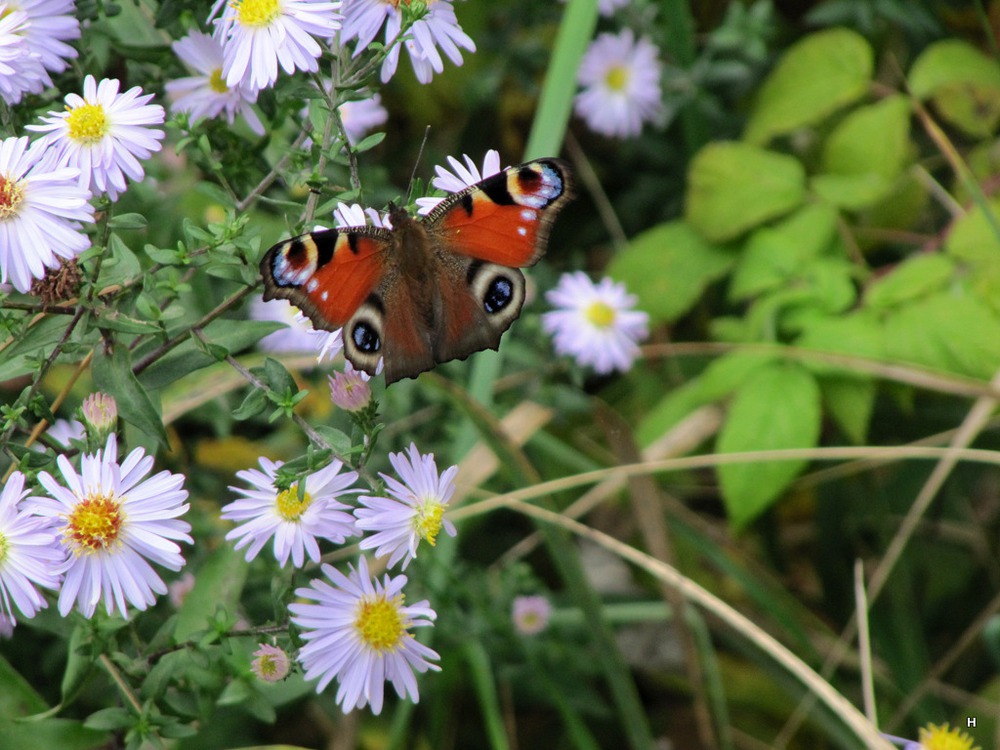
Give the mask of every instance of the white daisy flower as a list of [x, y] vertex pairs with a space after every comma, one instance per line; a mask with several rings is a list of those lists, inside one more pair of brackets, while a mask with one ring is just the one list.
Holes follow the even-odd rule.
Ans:
[[591, 366], [599, 374], [607, 374], [615, 370], [627, 371], [640, 352], [637, 343], [648, 335], [648, 313], [634, 309], [637, 298], [627, 293], [624, 284], [605, 278], [595, 285], [584, 272], [579, 271], [563, 274], [556, 287], [546, 293], [546, 300], [558, 309], [542, 314], [542, 326], [552, 337], [557, 354], [572, 356], [581, 366]]
[[81, 222], [93, 223], [94, 211], [89, 202], [90, 192], [78, 185], [79, 170], [72, 168], [50, 168], [43, 164], [44, 150], [36, 144], [29, 149], [27, 137], [0, 140], [0, 283], [10, 282], [19, 292], [29, 292], [34, 279], [44, 278], [46, 268], [58, 268], [61, 259], [72, 259], [91, 246], [91, 241], [81, 231]]
[[317, 692], [321, 692], [335, 677], [339, 684], [336, 700], [345, 712], [370, 704], [373, 714], [379, 714], [383, 706], [384, 682], [391, 682], [399, 697], [418, 702], [419, 696], [414, 672], [440, 671], [440, 667], [430, 662], [441, 659], [436, 652], [416, 640], [408, 629], [432, 625], [436, 615], [425, 600], [406, 607], [402, 590], [407, 580], [406, 576], [385, 576], [382, 582], [371, 579], [365, 557], [360, 557], [357, 570], [351, 566], [347, 576], [326, 563], [321, 567], [328, 580], [316, 579], [310, 585], [296, 590], [296, 597], [316, 603], [293, 602], [289, 606], [292, 622], [302, 630], [302, 638], [307, 642], [297, 655], [308, 680], [318, 680]]
[[442, 527], [449, 536], [455, 536], [456, 530], [453, 524], [442, 516], [454, 492], [454, 479], [458, 472], [458, 466], [451, 466], [439, 476], [433, 454], [422, 455], [411, 442], [408, 458], [405, 453], [389, 454], [389, 461], [403, 482], [380, 473], [392, 498], [364, 496], [359, 497], [360, 506], [354, 511], [359, 529], [376, 533], [363, 539], [360, 545], [361, 549], [375, 549], [376, 557], [390, 556], [386, 567], [391, 567], [401, 560], [403, 570], [415, 556], [422, 538], [433, 546]]
[[141, 87], [134, 87], [119, 95], [120, 82], [116, 79], [104, 79], [98, 84], [92, 75], [86, 75], [83, 96], [72, 94], [65, 96], [66, 108], [61, 112], [50, 111], [48, 117], [43, 117], [44, 125], [29, 125], [26, 129], [46, 133], [37, 143], [40, 148], [53, 149], [55, 164], [79, 168], [81, 188], [89, 186], [94, 194], [106, 192], [113, 202], [126, 187], [125, 176], [140, 182], [145, 174], [139, 160], [149, 158], [152, 153], [160, 150], [165, 131], [150, 126], [164, 123], [164, 111], [161, 106], [149, 104], [153, 94], [143, 95]]
[[[65, 42], [81, 38], [81, 33], [79, 21], [76, 16], [75, 0], [7, 0], [7, 11], [20, 10], [27, 15], [29, 22], [24, 34], [29, 50], [38, 57], [45, 70], [55, 73], [62, 73], [68, 66], [67, 59], [75, 59], [78, 55], [77, 50]], [[44, 83], [50, 86], [51, 80], [46, 75]]]
[[249, 90], [241, 84], [228, 86], [223, 77], [223, 48], [218, 39], [196, 30], [171, 45], [175, 53], [189, 68], [200, 74], [167, 82], [164, 87], [172, 101], [171, 109], [176, 112], [188, 112], [194, 122], [202, 118], [215, 118], [224, 114], [230, 124], [234, 123], [236, 115], [242, 115], [253, 132], [263, 136], [265, 128], [251, 105], [257, 101], [257, 92]]
[[38, 479], [51, 498], [38, 496], [29, 498], [28, 507], [35, 514], [50, 519], [60, 544], [67, 554], [64, 562], [52, 570], [58, 574], [65, 574], [58, 601], [59, 613], [65, 617], [75, 604], [84, 617], [91, 618], [102, 597], [107, 615], [115, 613], [127, 617], [127, 603], [142, 611], [155, 603], [156, 595], [167, 594], [167, 587], [149, 562], [153, 562], [173, 571], [179, 571], [185, 563], [176, 540], [191, 544], [190, 524], [179, 519], [189, 508], [183, 475], [163, 471], [146, 480], [155, 460], [137, 447], [120, 464], [117, 459], [117, 439], [111, 434], [103, 450], [82, 456], [79, 475], [63, 454], [56, 461], [66, 485], [61, 485], [47, 472], [40, 473]]
[[24, 488], [24, 475], [14, 471], [0, 493], [0, 616], [15, 624], [14, 606], [24, 617], [32, 618], [38, 611], [48, 605], [35, 586], [58, 589], [60, 576], [55, 571], [65, 559], [65, 553], [59, 546], [48, 521], [18, 509], [18, 504], [29, 493]]
[[24, 11], [16, 9], [7, 3], [0, 2], [0, 96], [7, 103], [18, 104], [25, 93], [40, 93], [50, 81], [39, 54], [34, 50], [27, 38], [31, 23], [28, 15]]
[[355, 144], [362, 140], [369, 131], [385, 123], [388, 119], [388, 112], [382, 104], [380, 94], [376, 93], [369, 98], [344, 102], [338, 108], [349, 142]]
[[248, 91], [256, 91], [273, 85], [278, 75], [278, 64], [288, 75], [297, 70], [316, 72], [323, 49], [314, 37], [326, 40], [332, 39], [341, 27], [340, 1], [326, 2], [315, 0], [231, 0], [226, 7], [222, 18], [217, 20], [216, 34], [222, 43], [224, 59], [223, 74], [227, 86], [244, 85]]
[[[448, 160], [453, 172], [439, 165], [435, 165], [436, 176], [432, 181], [433, 187], [452, 193], [459, 192], [501, 171], [499, 152], [491, 148], [484, 157], [482, 171], [478, 169], [472, 159], [466, 154], [462, 154], [465, 161], [464, 165], [457, 159], [449, 155]], [[416, 200], [418, 207], [418, 214], [423, 215], [429, 214], [444, 198], [440, 197], [423, 197]]]
[[606, 136], [623, 138], [639, 135], [644, 123], [656, 120], [661, 112], [661, 68], [658, 48], [646, 38], [636, 40], [631, 29], [626, 29], [616, 35], [608, 33], [600, 34], [587, 50], [580, 65], [577, 79], [584, 89], [575, 97], [575, 111], [592, 130]]
[[275, 558], [283, 568], [291, 554], [293, 567], [300, 568], [305, 564], [304, 553], [314, 562], [321, 560], [317, 537], [341, 544], [349, 536], [356, 535], [355, 523], [348, 506], [338, 501], [338, 497], [355, 491], [350, 488], [358, 479], [358, 472], [339, 473], [344, 464], [338, 460], [306, 477], [304, 489], [300, 494], [299, 482], [284, 490], [279, 490], [274, 483], [281, 464], [261, 457], [259, 462], [263, 471], [252, 469], [238, 472], [237, 477], [251, 485], [250, 489], [230, 486], [231, 490], [244, 497], [222, 507], [222, 518], [242, 523], [226, 535], [227, 540], [238, 540], [234, 549], [248, 548], [245, 560], [252, 561], [272, 537]]
[[[476, 52], [475, 44], [458, 23], [451, 0], [435, 0], [428, 3], [426, 13], [410, 27], [403, 42], [410, 57], [414, 72], [419, 82], [425, 84], [430, 82], [434, 74], [443, 72], [443, 61], [437, 47], [457, 66], [464, 64], [460, 49]], [[354, 38], [358, 40], [354, 56], [358, 55], [369, 46], [385, 21], [385, 43], [390, 49], [381, 69], [381, 81], [388, 82], [397, 70], [400, 44], [392, 44], [400, 34], [403, 18], [399, 0], [346, 0], [344, 11], [344, 25], [341, 38], [345, 42]]]

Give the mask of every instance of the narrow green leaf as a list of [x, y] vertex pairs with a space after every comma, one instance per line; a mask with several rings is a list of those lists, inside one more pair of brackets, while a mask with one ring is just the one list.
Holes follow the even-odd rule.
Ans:
[[692, 160], [687, 177], [688, 187], [685, 211], [686, 219], [708, 239], [716, 242], [729, 240], [764, 222], [781, 216], [800, 206], [805, 197], [805, 169], [797, 159], [748, 144], [733, 142], [715, 142], [702, 149]]
[[860, 34], [842, 27], [812, 34], [790, 47], [761, 88], [744, 132], [744, 138], [748, 143], [762, 144], [774, 137], [821, 121], [842, 107], [866, 94], [873, 73], [874, 57], [871, 46]]
[[142, 214], [134, 213], [123, 213], [125, 214], [113, 215], [110, 219], [108, 225], [113, 230], [138, 230], [145, 229], [147, 225], [147, 220]]
[[174, 637], [178, 643], [188, 640], [196, 633], [209, 627], [212, 617], [219, 607], [229, 612], [236, 611], [247, 574], [248, 568], [241, 554], [234, 550], [226, 543], [211, 553], [199, 570], [194, 587], [184, 600], [179, 612]]
[[[716, 451], [722, 453], [816, 447], [821, 421], [820, 392], [814, 377], [803, 367], [795, 363], [775, 363], [757, 371], [736, 393], [717, 441]], [[806, 465], [807, 461], [769, 460], [763, 458], [754, 462], [720, 465], [717, 470], [725, 503], [731, 523], [737, 529], [743, 528], [771, 506]]]
[[133, 425], [150, 436], [159, 440], [163, 445], [167, 445], [167, 437], [162, 423], [162, 419], [148, 392], [138, 381], [132, 371], [130, 353], [126, 344], [122, 341], [116, 341], [111, 344], [111, 352], [107, 351], [104, 345], [98, 345], [92, 366], [93, 384], [101, 390], [113, 396], [117, 402], [119, 414], [123, 420]]

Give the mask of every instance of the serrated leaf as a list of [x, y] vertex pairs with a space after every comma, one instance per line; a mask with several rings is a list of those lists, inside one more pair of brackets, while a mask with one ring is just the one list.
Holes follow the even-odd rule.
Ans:
[[884, 319], [884, 337], [887, 357], [921, 365], [934, 369], [989, 380], [1000, 366], [1000, 319], [986, 303], [968, 295], [959, 295], [949, 291], [939, 293], [895, 309]]
[[744, 139], [750, 143], [762, 144], [774, 137], [821, 121], [842, 107], [860, 98], [867, 92], [873, 72], [874, 56], [871, 47], [861, 34], [841, 27], [812, 34], [790, 47], [761, 87], [744, 132]]
[[692, 159], [687, 178], [688, 188], [684, 215], [692, 226], [710, 240], [718, 242], [727, 241], [764, 222], [781, 216], [800, 206], [805, 197], [805, 168], [796, 158], [747, 144], [734, 142], [716, 142], [705, 147]]
[[992, 134], [1000, 121], [1000, 63], [962, 40], [944, 40], [931, 45], [918, 57], [910, 72], [909, 85], [914, 95], [921, 99], [930, 98], [943, 119], [972, 136], [986, 137]]
[[104, 345], [98, 345], [92, 365], [92, 374], [95, 387], [115, 397], [121, 418], [166, 445], [167, 437], [159, 412], [153, 403], [147, 390], [141, 386], [132, 371], [130, 353], [124, 342], [118, 341], [112, 344], [111, 353], [107, 352]]
[[748, 237], [744, 251], [735, 268], [730, 282], [729, 295], [732, 300], [746, 300], [769, 290], [782, 287], [791, 279], [801, 275], [806, 267], [828, 249], [836, 234], [837, 213], [829, 206], [810, 203], [773, 226], [759, 228]]
[[824, 143], [822, 158], [823, 171], [830, 174], [845, 175], [873, 174], [882, 177], [890, 185], [911, 159], [912, 148], [909, 137], [911, 111], [909, 101], [903, 95], [893, 95], [874, 104], [857, 108], [840, 122]]
[[926, 296], [932, 292], [942, 289], [953, 279], [956, 271], [955, 263], [943, 254], [911, 256], [895, 267], [892, 271], [881, 276], [871, 283], [865, 291], [864, 298], [866, 305], [871, 308], [888, 308]]
[[606, 269], [608, 275], [625, 283], [628, 291], [638, 296], [638, 307], [649, 314], [653, 323], [674, 321], [689, 310], [698, 300], [706, 287], [715, 280], [724, 276], [736, 261], [736, 251], [707, 241], [684, 221], [674, 221], [657, 226], [633, 238], [627, 247], [615, 257]]
[[[738, 389], [732, 401], [716, 444], [716, 451], [721, 454], [736, 452], [773, 450], [815, 447], [819, 438], [821, 419], [820, 392], [814, 377], [804, 368], [794, 363], [776, 363], [760, 369]], [[737, 529], [743, 528], [772, 505], [808, 462], [801, 460], [769, 460], [762, 458], [753, 462], [720, 465], [717, 469], [724, 500], [731, 523]]]

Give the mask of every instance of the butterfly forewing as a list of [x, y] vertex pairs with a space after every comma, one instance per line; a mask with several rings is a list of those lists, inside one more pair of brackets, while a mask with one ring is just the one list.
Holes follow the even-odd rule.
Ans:
[[563, 160], [546, 158], [509, 168], [445, 200], [428, 217], [429, 230], [439, 236], [452, 251], [481, 260], [511, 267], [523, 267], [534, 264], [544, 252], [549, 232], [556, 214], [573, 196], [573, 182], [568, 165]]
[[312, 321], [316, 329], [334, 330], [344, 325], [378, 284], [390, 255], [388, 251], [392, 243], [392, 234], [385, 230], [370, 227], [319, 231], [292, 238], [271, 248], [261, 261], [261, 268], [265, 288], [264, 299], [284, 298], [300, 308]]

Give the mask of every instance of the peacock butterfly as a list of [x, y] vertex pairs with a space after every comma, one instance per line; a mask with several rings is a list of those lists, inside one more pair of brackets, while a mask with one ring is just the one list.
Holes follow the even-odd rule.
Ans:
[[446, 198], [421, 220], [414, 219], [402, 208], [391, 206], [389, 216], [392, 229], [370, 226], [341, 228], [304, 234], [275, 245], [263, 257], [260, 267], [264, 282], [264, 299], [286, 298], [310, 318], [315, 328], [333, 331], [343, 327], [344, 355], [356, 368], [373, 375], [382, 358], [386, 383], [418, 375], [439, 363], [464, 358], [485, 348], [498, 349], [501, 336], [519, 315], [525, 299], [525, 279], [519, 268], [532, 265], [543, 255], [554, 217], [573, 196], [573, 178], [568, 164], [560, 159], [543, 158], [504, 170]]

